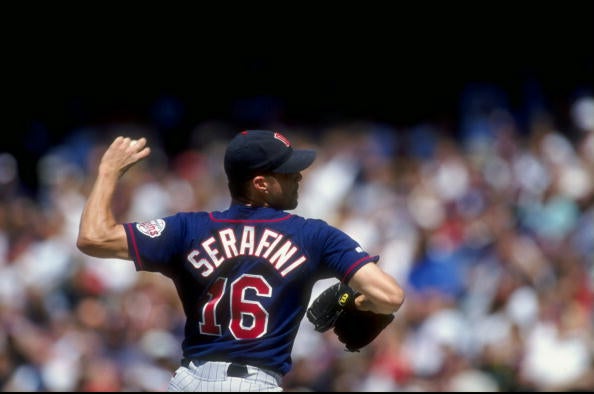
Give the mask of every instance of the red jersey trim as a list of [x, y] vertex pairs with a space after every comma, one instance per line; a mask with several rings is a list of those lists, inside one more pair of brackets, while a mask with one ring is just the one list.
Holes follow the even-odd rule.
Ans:
[[358, 260], [351, 265], [343, 277], [341, 281], [345, 283], [349, 280], [352, 275], [354, 275], [355, 270], [359, 267], [363, 265], [363, 263], [369, 262], [373, 262], [374, 263], [378, 261], [379, 257], [380, 256], [367, 256]]
[[133, 252], [135, 256], [134, 260], [138, 266], [139, 270], [143, 268], [142, 260], [140, 256], [136, 239], [133, 228], [131, 223], [129, 223], [125, 224], [125, 226], [128, 230], [127, 232], [130, 238], [130, 244], [131, 244], [133, 248]]

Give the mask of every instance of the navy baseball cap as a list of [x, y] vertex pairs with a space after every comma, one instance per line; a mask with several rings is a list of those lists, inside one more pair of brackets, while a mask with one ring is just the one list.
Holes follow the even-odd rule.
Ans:
[[279, 132], [264, 130], [244, 130], [236, 135], [229, 143], [226, 150], [224, 160], [225, 171], [229, 179], [238, 180], [245, 180], [256, 174], [264, 172], [281, 173], [297, 173], [309, 167], [316, 157], [316, 152], [312, 150], [298, 149], [293, 149], [289, 140]]

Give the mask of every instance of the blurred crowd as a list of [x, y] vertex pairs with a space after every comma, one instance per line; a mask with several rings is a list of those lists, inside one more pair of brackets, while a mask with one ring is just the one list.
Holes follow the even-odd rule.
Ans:
[[[317, 128], [279, 125], [296, 146], [316, 148], [318, 159], [304, 173], [297, 214], [324, 219], [357, 239], [406, 290], [407, 298], [393, 322], [368, 346], [355, 353], [345, 351], [331, 331], [321, 334], [304, 318], [293, 351], [293, 369], [283, 380], [286, 391], [592, 391], [594, 387], [594, 97], [582, 96], [567, 107], [569, 122], [563, 124], [544, 110], [522, 122], [505, 106], [468, 103], [457, 125], [426, 123], [403, 128], [366, 121], [339, 122]], [[86, 257], [75, 247], [79, 218], [102, 152], [115, 135], [146, 136], [154, 153], [120, 179], [113, 212], [120, 221], [139, 221], [162, 217], [177, 211], [225, 209], [230, 204], [222, 162], [225, 143], [237, 130], [221, 121], [197, 124], [185, 149], [172, 156], [159, 146], [159, 138], [150, 125], [127, 123], [88, 126], [77, 130], [38, 161], [39, 191], [34, 198], [21, 190], [16, 156], [0, 151], [0, 391], [163, 391], [180, 361], [184, 316], [171, 281], [160, 275], [135, 271], [132, 262]], [[317, 282], [312, 299], [333, 280]]]

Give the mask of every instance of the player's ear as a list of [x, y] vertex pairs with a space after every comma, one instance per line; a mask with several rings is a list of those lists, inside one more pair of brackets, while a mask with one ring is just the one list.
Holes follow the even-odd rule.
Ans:
[[263, 175], [257, 175], [252, 178], [251, 182], [252, 186], [256, 191], [263, 192], [267, 190], [269, 186], [269, 181], [267, 176]]

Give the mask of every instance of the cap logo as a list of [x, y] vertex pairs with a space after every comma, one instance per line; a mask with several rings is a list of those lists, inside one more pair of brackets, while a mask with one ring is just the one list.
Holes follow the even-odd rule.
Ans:
[[274, 138], [280, 141], [285, 145], [288, 147], [292, 146], [291, 145], [290, 142], [286, 137], [281, 134], [277, 132], [274, 133]]

